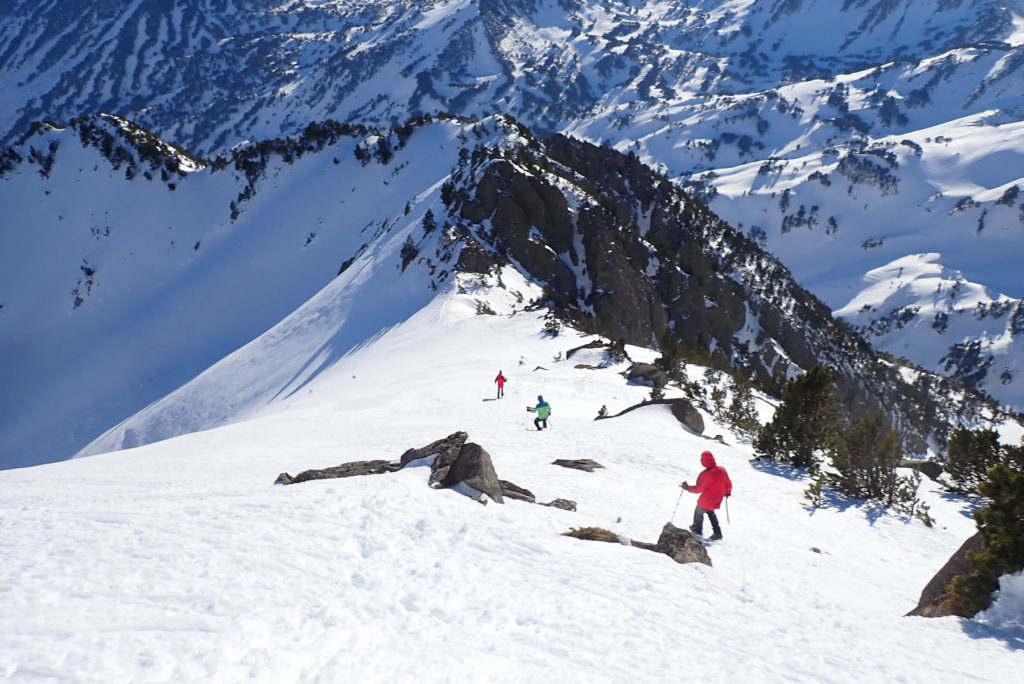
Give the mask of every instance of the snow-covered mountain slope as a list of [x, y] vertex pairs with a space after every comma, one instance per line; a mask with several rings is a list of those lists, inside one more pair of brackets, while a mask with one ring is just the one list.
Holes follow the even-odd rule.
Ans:
[[[100, 433], [189, 380], [288, 316], [347, 268], [335, 282], [343, 297], [370, 297], [377, 305], [359, 308], [356, 319], [324, 317], [325, 335], [297, 367], [289, 359], [260, 371], [279, 393], [293, 392], [311, 374], [379, 331], [405, 320], [430, 298], [429, 278], [402, 278], [400, 251], [407, 234], [420, 227], [431, 206], [440, 216], [439, 187], [457, 160], [459, 126], [436, 123], [430, 133], [409, 137], [401, 163], [364, 165], [352, 155], [357, 143], [377, 144], [378, 136], [367, 133], [313, 135], [303, 139], [321, 153], [288, 157], [268, 153], [269, 167], [262, 168], [258, 149], [234, 165], [198, 168], [185, 157], [172, 173], [177, 157], [144, 158], [145, 144], [130, 142], [130, 135], [143, 135], [123, 121], [105, 118], [62, 131], [42, 128], [22, 150], [26, 154], [0, 177], [0, 204], [8, 208], [0, 241], [0, 354], [5, 360], [0, 398], [0, 440], [5, 468], [67, 458]], [[235, 418], [272, 398], [256, 390], [220, 397], [211, 417]]]
[[[534, 127], [558, 130], [575, 123], [662, 119], [684, 124], [679, 107], [692, 114], [723, 106], [720, 97], [769, 91], [788, 84], [859, 74], [865, 84], [872, 68], [885, 80], [910, 79], [912, 86], [879, 114], [867, 112], [867, 124], [900, 125], [904, 108], [925, 106], [951, 83], [970, 88], [958, 108], [961, 113], [1019, 106], [1023, 4], [990, 0], [867, 0], [839, 3], [714, 0], [686, 3], [653, 0], [625, 3], [596, 0], [401, 0], [397, 2], [306, 1], [247, 3], [245, 7], [213, 0], [180, 0], [170, 3], [125, 0], [99, 5], [83, 0], [19, 0], [4, 7], [0, 59], [7, 98], [0, 130], [16, 135], [35, 120], [114, 110], [196, 150], [209, 154], [237, 141], [297, 133], [310, 120], [328, 118], [392, 124], [437, 109], [468, 115], [505, 111]], [[934, 124], [960, 117], [944, 106], [926, 108]], [[641, 138], [639, 130], [621, 128], [617, 138]], [[862, 108], [856, 98], [848, 113], [855, 119]], [[893, 94], [884, 88], [877, 95], [882, 101]], [[915, 102], [898, 104], [914, 91]], [[829, 104], [848, 106], [842, 96]]]
[[[372, 335], [409, 318], [458, 272], [488, 277], [506, 265], [544, 288], [544, 297], [529, 305], [553, 305], [561, 316], [612, 340], [673, 350], [735, 369], [766, 392], [777, 394], [784, 380], [817, 364], [834, 369], [840, 401], [853, 416], [882, 411], [898, 431], [907, 452], [922, 455], [940, 447], [954, 425], [989, 426], [1013, 418], [990, 401], [882, 358], [795, 281], [779, 262], [632, 156], [561, 137], [543, 141], [501, 116], [480, 121], [425, 118], [385, 132], [327, 122], [308, 126], [300, 137], [258, 143], [206, 164], [184, 155], [123, 120], [107, 117], [78, 121], [67, 131], [40, 125], [30, 139], [10, 152], [0, 184], [0, 201], [18, 205], [13, 230], [4, 234], [3, 307], [0, 352], [20, 361], [9, 369], [0, 428], [6, 466], [62, 459], [152, 402], [142, 419], [120, 425], [83, 453], [134, 446], [236, 421], [262, 406], [285, 399]], [[65, 258], [37, 269], [56, 240]], [[166, 396], [188, 381], [203, 391]], [[305, 351], [296, 357], [294, 337], [304, 339]]]
[[211, 0], [88, 2], [84, 0], [20, 0], [0, 7], [0, 141], [13, 142], [34, 122], [113, 110], [169, 140], [208, 155], [243, 142], [296, 134], [310, 122], [327, 118], [386, 127], [427, 111], [483, 116], [506, 111], [538, 132], [562, 132], [626, 150], [703, 193], [715, 211], [780, 254], [799, 281], [845, 316], [854, 299], [872, 307], [875, 315], [851, 317], [880, 348], [966, 381], [1019, 408], [1024, 404], [1021, 353], [1010, 318], [979, 320], [964, 338], [928, 321], [963, 309], [955, 304], [919, 308], [920, 324], [896, 326], [909, 312], [865, 297], [865, 274], [916, 254], [939, 254], [934, 263], [986, 291], [987, 307], [1016, 308], [1024, 295], [1014, 271], [1024, 248], [1014, 236], [1024, 223], [1021, 120], [1024, 106], [1024, 7], [1022, 0], [854, 0], [843, 2], [722, 0], [609, 2], [598, 0], [406, 0], [398, 2], [258, 2], [239, 5]]
[[[854, 147], [839, 147], [723, 169], [713, 173], [711, 207], [780, 257], [803, 284], [825, 300], [843, 319], [862, 330], [876, 347], [985, 390], [1001, 400], [1019, 406], [1024, 399], [1020, 373], [1024, 366], [1024, 303], [1018, 264], [1024, 259], [1024, 195], [1024, 124], [985, 125], [971, 118], [904, 136], [887, 137]], [[935, 268], [917, 268], [916, 263], [929, 263]], [[885, 273], [886, 287], [876, 284]]]
[[[1017, 682], [1022, 641], [1020, 577], [1007, 577], [996, 609], [973, 620], [905, 618], [926, 582], [974, 528], [966, 502], [922, 486], [938, 524], [932, 528], [851, 500], [811, 512], [804, 507], [800, 477], [750, 464], [750, 449], [705, 414], [708, 434], [725, 434], [726, 445], [691, 434], [660, 406], [639, 410], [611, 420], [593, 421], [602, 404], [614, 413], [645, 398], [650, 388], [625, 383], [618, 366], [594, 352], [583, 360], [599, 369], [580, 369], [564, 352], [594, 338], [566, 331], [552, 338], [540, 313], [524, 312], [513, 291], [530, 298], [535, 288], [505, 272], [505, 288], [441, 293], [416, 315], [345, 357], [287, 399], [253, 412], [246, 421], [122, 452], [0, 473], [0, 676], [12, 681], [396, 682], [501, 681], [663, 682], [669, 680], [788, 682], [900, 681], [959, 684], [966, 681]], [[451, 490], [430, 490], [427, 467], [388, 474], [274, 487], [277, 474], [365, 459], [393, 459], [458, 429], [489, 451], [499, 476], [531, 490], [542, 503], [561, 497], [577, 502], [577, 513], [514, 501], [483, 506]], [[735, 482], [722, 541], [708, 548], [713, 565], [681, 565], [643, 549], [559, 536], [573, 528], [599, 526], [641, 541], [654, 541], [668, 520], [685, 527], [695, 502], [675, 485], [698, 474], [700, 452], [710, 448]], [[554, 406], [550, 431], [534, 432], [525, 409], [540, 393]], [[592, 458], [605, 467], [590, 474], [551, 465], [556, 458]], [[296, 326], [315, 331], [320, 313], [311, 307], [295, 317]], [[504, 399], [495, 401], [493, 378], [500, 368], [510, 379]], [[291, 335], [290, 359], [307, 353], [304, 336]], [[196, 385], [195, 407], [217, 402], [217, 396]], [[628, 347], [631, 357], [650, 362], [657, 352]], [[481, 301], [496, 315], [478, 315]]]
[[[562, 138], [542, 142], [502, 116], [479, 122], [425, 119], [384, 133], [332, 123], [311, 126], [298, 138], [260, 143], [203, 166], [120, 119], [100, 117], [61, 131], [44, 125], [10, 156], [0, 184], [0, 201], [18, 205], [13, 230], [4, 233], [0, 354], [20, 361], [7, 371], [0, 426], [6, 466], [62, 459], [153, 402], [142, 414], [114, 429], [83, 453], [135, 446], [243, 419], [261, 406], [285, 400], [369, 337], [412, 316], [458, 272], [487, 276], [508, 265], [544, 288], [544, 299], [578, 324], [624, 342], [693, 350], [735, 369], [771, 393], [786, 379], [818, 363], [834, 369], [843, 406], [856, 415], [883, 410], [912, 454], [933, 450], [957, 422], [999, 423], [1007, 418], [995, 407], [932, 378], [903, 372], [830, 317], [828, 309], [796, 284], [777, 261], [631, 156]], [[38, 269], [56, 240], [64, 257]]]

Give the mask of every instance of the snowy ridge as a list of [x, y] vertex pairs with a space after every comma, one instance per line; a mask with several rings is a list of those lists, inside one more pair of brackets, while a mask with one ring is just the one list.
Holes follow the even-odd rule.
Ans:
[[[1010, 237], [1024, 222], [1019, 141], [1024, 89], [1024, 3], [992, 0], [860, 0], [853, 2], [706, 0], [682, 4], [660, 0], [624, 3], [590, 0], [408, 0], [386, 3], [278, 1], [249, 3], [245, 12], [213, 0], [184, 0], [170, 5], [129, 0], [98, 6], [85, 0], [19, 0], [0, 9], [0, 86], [9, 95], [0, 106], [0, 141], [14, 142], [37, 120], [61, 120], [108, 110], [138, 122], [167, 140], [210, 156], [251, 141], [298, 134], [312, 121], [331, 119], [386, 128], [425, 112], [478, 116], [508, 112], [537, 132], [561, 132], [626, 149], [702, 194], [717, 212], [782, 256], [799, 281], [839, 311], [857, 297], [864, 273], [912, 254], [939, 253], [941, 265], [1007, 299], [1024, 297], [1014, 276], [1022, 247]], [[981, 338], [953, 339], [921, 324], [899, 337], [876, 336], [876, 345], [932, 370], [973, 378], [978, 388], [1019, 409], [1024, 399], [1017, 342], [994, 347]], [[983, 364], [947, 366], [943, 360], [964, 344], [984, 346]]]

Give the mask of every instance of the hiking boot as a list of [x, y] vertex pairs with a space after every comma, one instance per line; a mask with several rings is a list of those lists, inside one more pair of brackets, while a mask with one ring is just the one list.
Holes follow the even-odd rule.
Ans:
[[697, 536], [702, 536], [702, 531], [698, 529], [693, 525], [692, 525], [690, 526], [689, 527], [689, 531], [693, 534]]
[[721, 540], [723, 537], [721, 533], [714, 533], [709, 539], [710, 541], [714, 541]]

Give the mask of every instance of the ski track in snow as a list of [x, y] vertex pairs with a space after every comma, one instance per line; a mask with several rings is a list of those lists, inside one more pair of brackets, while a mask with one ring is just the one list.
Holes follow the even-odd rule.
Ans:
[[[571, 332], [546, 338], [539, 314], [474, 316], [475, 294], [442, 296], [415, 317], [341, 360], [299, 392], [246, 421], [133, 449], [0, 474], [0, 678], [14, 682], [308, 681], [653, 682], [684, 680], [744, 682], [1012, 682], [1023, 664], [1019, 582], [986, 620], [905, 618], [924, 585], [974, 528], [965, 504], [925, 484], [937, 526], [931, 529], [853, 502], [811, 512], [803, 504], [806, 481], [779, 468], [751, 465], [751, 451], [706, 417], [708, 435], [723, 434], [730, 447], [690, 434], [662, 407], [645, 408], [611, 420], [593, 421], [602, 404], [613, 414], [647, 397], [649, 388], [627, 385], [616, 369], [586, 370], [554, 357], [591, 339]], [[577, 513], [514, 501], [483, 506], [451, 490], [430, 490], [428, 467], [410, 467], [392, 474], [274, 486], [277, 474], [399, 455], [461, 429], [491, 454], [499, 477], [530, 489], [541, 503], [560, 497], [578, 502]], [[723, 541], [709, 546], [713, 567], [677, 564], [666, 556], [617, 544], [575, 540], [559, 534], [573, 527], [597, 526], [653, 543], [676, 506], [674, 524], [686, 527], [696, 499], [676, 487], [699, 472], [698, 454], [708, 447], [729, 471], [735, 485]], [[541, 393], [553, 406], [550, 431], [534, 432], [526, 409]], [[606, 467], [590, 473], [553, 466], [555, 458], [592, 458]], [[493, 378], [499, 367], [509, 379], [504, 399], [494, 400]], [[511, 303], [491, 294], [491, 307], [506, 315]], [[630, 348], [637, 359], [652, 353]]]

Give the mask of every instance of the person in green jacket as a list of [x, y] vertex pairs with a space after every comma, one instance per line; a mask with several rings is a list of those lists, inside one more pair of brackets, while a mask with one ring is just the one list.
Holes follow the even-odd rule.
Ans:
[[534, 423], [538, 430], [547, 428], [547, 420], [551, 413], [551, 406], [544, 400], [543, 396], [538, 395], [538, 404], [534, 407], [527, 407], [527, 412], [535, 412], [537, 416], [534, 421]]

